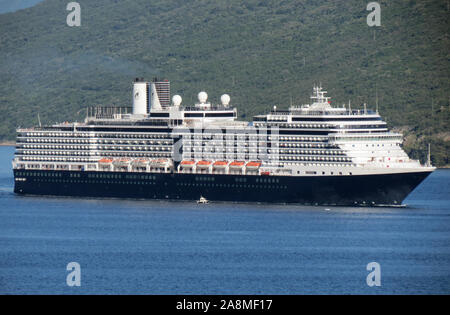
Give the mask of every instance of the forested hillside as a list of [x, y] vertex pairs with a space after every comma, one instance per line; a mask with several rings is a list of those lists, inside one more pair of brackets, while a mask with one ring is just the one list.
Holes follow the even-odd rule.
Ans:
[[16, 126], [36, 125], [38, 112], [43, 123], [83, 119], [83, 108], [90, 105], [131, 105], [131, 83], [134, 77], [164, 77], [172, 81], [172, 92], [182, 94], [185, 103], [194, 102], [198, 91], [206, 90], [213, 102], [218, 102], [221, 94], [229, 93], [242, 118], [249, 119], [254, 114], [269, 110], [274, 105], [286, 109], [292, 101], [296, 104], [307, 103], [313, 84], [321, 82], [328, 91], [334, 105], [341, 105], [351, 100], [354, 109], [365, 102], [374, 108], [376, 91], [378, 91], [379, 109], [390, 125], [406, 133], [406, 149], [415, 157], [425, 158], [427, 142], [431, 142], [434, 164], [449, 165], [450, 142], [449, 43], [449, 3], [444, 0], [399, 0], [381, 1], [381, 27], [369, 28], [366, 22], [368, 1], [354, 0], [245, 0], [81, 0], [81, 27], [67, 27], [66, 22], [68, 0], [46, 0], [31, 8], [0, 15], [0, 140], [14, 140]]

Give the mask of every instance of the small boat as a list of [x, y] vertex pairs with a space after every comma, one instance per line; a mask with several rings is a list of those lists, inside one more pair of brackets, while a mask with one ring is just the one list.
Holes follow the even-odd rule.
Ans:
[[184, 160], [182, 161], [181, 161], [180, 165], [182, 166], [180, 167], [187, 168], [193, 168], [195, 164], [195, 161], [191, 160]]
[[229, 167], [232, 168], [240, 168], [244, 167], [245, 163], [244, 161], [235, 161], [231, 163], [230, 163]]
[[114, 166], [122, 167], [126, 167], [130, 164], [131, 160], [132, 159], [126, 158], [117, 158], [116, 160], [115, 158], [113, 162]]
[[247, 169], [252, 170], [257, 170], [261, 167], [262, 163], [263, 162], [257, 161], [251, 161], [246, 164]]
[[209, 168], [212, 163], [211, 161], [207, 161], [203, 160], [198, 162], [197, 163], [197, 168]]
[[151, 166], [156, 167], [163, 168], [172, 166], [171, 165], [171, 160], [167, 159], [154, 159], [150, 161]]
[[113, 160], [108, 158], [103, 158], [99, 160], [98, 163], [106, 165], [104, 164], [110, 164], [114, 161]]
[[145, 167], [149, 164], [149, 160], [148, 159], [138, 158], [139, 159], [134, 159], [132, 163], [134, 165], [140, 167]]
[[207, 199], [202, 196], [201, 196], [199, 200], [198, 199], [197, 204], [208, 204], [209, 202]]
[[228, 163], [227, 161], [217, 161], [213, 164], [213, 168], [227, 168], [225, 167], [229, 164]]

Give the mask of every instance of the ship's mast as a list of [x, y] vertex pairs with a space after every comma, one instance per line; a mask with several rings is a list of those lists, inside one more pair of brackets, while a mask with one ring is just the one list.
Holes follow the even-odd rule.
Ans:
[[378, 96], [378, 91], [377, 86], [376, 84], [376, 112], [378, 115], [379, 111]]
[[327, 91], [322, 91], [322, 87], [320, 86], [314, 86], [313, 89], [314, 93], [310, 98], [314, 100], [318, 103], [328, 103], [328, 100], [331, 98], [324, 95], [327, 94]]

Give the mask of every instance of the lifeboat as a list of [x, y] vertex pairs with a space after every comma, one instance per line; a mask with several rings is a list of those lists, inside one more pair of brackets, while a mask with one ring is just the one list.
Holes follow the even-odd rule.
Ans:
[[250, 170], [256, 170], [260, 168], [262, 164], [262, 162], [258, 161], [252, 161], [247, 163], [246, 168]]
[[123, 167], [127, 167], [130, 163], [130, 159], [126, 158], [118, 158], [113, 161], [113, 164], [116, 166]]
[[228, 164], [228, 162], [226, 161], [216, 161], [213, 165], [214, 168], [225, 168]]
[[231, 168], [238, 169], [242, 168], [245, 164], [245, 162], [243, 161], [233, 161], [235, 162], [230, 163], [229, 167]]
[[181, 164], [180, 162], [181, 167], [187, 168], [191, 168], [195, 165], [195, 161], [189, 160], [183, 160], [182, 162], [181, 160]]
[[136, 159], [133, 161], [133, 165], [141, 167], [146, 167], [148, 165], [149, 161], [150, 160], [144, 159]]
[[203, 160], [198, 162], [197, 163], [197, 168], [209, 168], [212, 163], [211, 161], [207, 161]]
[[156, 159], [151, 161], [151, 165], [154, 167], [159, 167], [164, 168], [170, 166], [170, 163], [169, 159]]
[[114, 161], [111, 159], [107, 158], [103, 158], [101, 159], [97, 162], [104, 165], [108, 165], [112, 163]]

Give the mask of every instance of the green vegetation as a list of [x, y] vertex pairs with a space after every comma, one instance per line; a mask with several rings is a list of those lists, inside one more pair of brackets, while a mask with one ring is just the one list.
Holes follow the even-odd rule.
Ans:
[[66, 25], [68, 0], [47, 0], [31, 8], [0, 16], [0, 140], [14, 140], [16, 126], [36, 126], [38, 112], [43, 123], [83, 119], [83, 108], [92, 105], [129, 105], [131, 101], [130, 85], [134, 77], [163, 77], [172, 80], [172, 92], [182, 94], [185, 104], [194, 102], [199, 90], [207, 90], [211, 100], [217, 102], [223, 92], [229, 93], [242, 118], [250, 120], [252, 115], [269, 110], [274, 105], [286, 109], [292, 99], [295, 104], [307, 103], [313, 83], [321, 82], [333, 98], [333, 105], [347, 104], [350, 99], [354, 108], [361, 107], [364, 102], [374, 109], [376, 91], [378, 89], [379, 109], [390, 125], [405, 132], [407, 151], [415, 157], [425, 159], [428, 141], [432, 144], [433, 164], [449, 165], [449, 39], [448, 2], [440, 0], [409, 0], [379, 1], [382, 8], [381, 27], [369, 28], [366, 23], [368, 1], [352, 0], [341, 1], [307, 0], [248, 0], [244, 1], [202, 0], [80, 0], [82, 26], [71, 28]]

